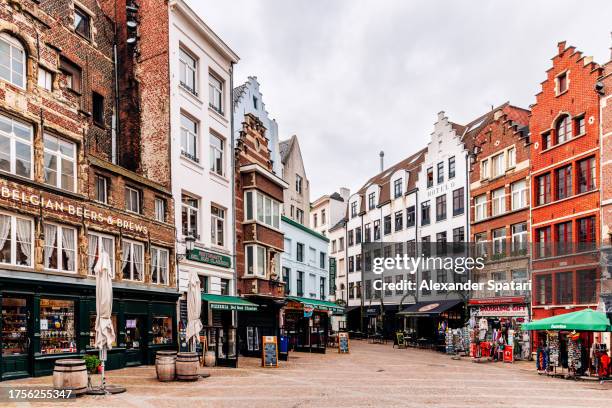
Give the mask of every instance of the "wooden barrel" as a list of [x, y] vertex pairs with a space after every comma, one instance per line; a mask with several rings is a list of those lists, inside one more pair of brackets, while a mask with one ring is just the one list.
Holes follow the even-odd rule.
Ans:
[[70, 390], [77, 395], [85, 393], [87, 389], [88, 379], [86, 365], [84, 359], [63, 359], [59, 360], [56, 360], [53, 375], [53, 385], [55, 390]]
[[172, 381], [175, 379], [176, 369], [176, 359], [177, 351], [158, 351], [156, 354], [156, 371], [158, 380], [164, 382]]
[[185, 352], [177, 354], [176, 363], [176, 379], [183, 381], [194, 381], [198, 379], [198, 373], [199, 359], [197, 353], [193, 352]]

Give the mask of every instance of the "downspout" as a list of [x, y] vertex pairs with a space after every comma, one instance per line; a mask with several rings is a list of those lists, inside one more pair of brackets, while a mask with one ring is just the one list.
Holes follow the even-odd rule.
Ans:
[[231, 219], [233, 228], [232, 256], [232, 261], [234, 268], [233, 293], [237, 296], [237, 279], [236, 248], [237, 250], [236, 241], [237, 236], [236, 219], [236, 203], [235, 180], [235, 155], [234, 116], [233, 79], [233, 68], [235, 63], [232, 61], [230, 64], [230, 73], [229, 77], [230, 83], [230, 130], [231, 134], [230, 139], [231, 146], [230, 153], [231, 161], [230, 180], [230, 184], [232, 199], [232, 215]]
[[[118, 131], [120, 128], [120, 101], [119, 97], [118, 74], [118, 61], [117, 38], [117, 6], [115, 2], [114, 36], [113, 37], [113, 56], [114, 70], [115, 114], [112, 124], [111, 153], [111, 161], [113, 164], [117, 164], [117, 141]], [[177, 275], [177, 281], [178, 279], [178, 273]]]

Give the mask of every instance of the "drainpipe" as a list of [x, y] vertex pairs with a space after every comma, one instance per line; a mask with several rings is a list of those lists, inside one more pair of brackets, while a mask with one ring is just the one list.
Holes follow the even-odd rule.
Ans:
[[[231, 147], [230, 152], [231, 161], [230, 178], [230, 185], [232, 200], [232, 214], [231, 221], [233, 238], [232, 247], [232, 262], [234, 269], [233, 290], [233, 294], [237, 296], [237, 281], [238, 275], [236, 259], [236, 247], [237, 249], [236, 240], [237, 236], [236, 219], [236, 203], [235, 180], [235, 157], [234, 112], [233, 86], [234, 62], [230, 62], [230, 96], [230, 143]], [[235, 322], [235, 326], [237, 326], [237, 312], [235, 312], [236, 321]]]
[[[112, 125], [111, 154], [111, 161], [113, 164], [117, 164], [117, 137], [120, 127], [120, 104], [118, 80], [118, 68], [117, 31], [117, 6], [115, 3], [114, 35], [113, 38], [113, 60], [115, 104], [115, 113]], [[178, 280], [178, 273], [177, 278]]]

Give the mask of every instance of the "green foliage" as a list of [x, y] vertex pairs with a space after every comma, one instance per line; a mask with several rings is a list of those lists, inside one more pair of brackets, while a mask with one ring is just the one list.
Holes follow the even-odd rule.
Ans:
[[100, 359], [97, 356], [93, 355], [85, 355], [83, 358], [85, 361], [88, 372], [93, 374], [97, 372], [97, 370], [101, 363]]

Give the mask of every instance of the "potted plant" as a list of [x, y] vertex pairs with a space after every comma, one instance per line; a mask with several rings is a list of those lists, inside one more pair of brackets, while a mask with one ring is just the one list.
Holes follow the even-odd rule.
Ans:
[[100, 360], [97, 356], [93, 355], [87, 355], [82, 358], [85, 360], [86, 367], [89, 374], [95, 374], [98, 372], [98, 368], [101, 364]]

